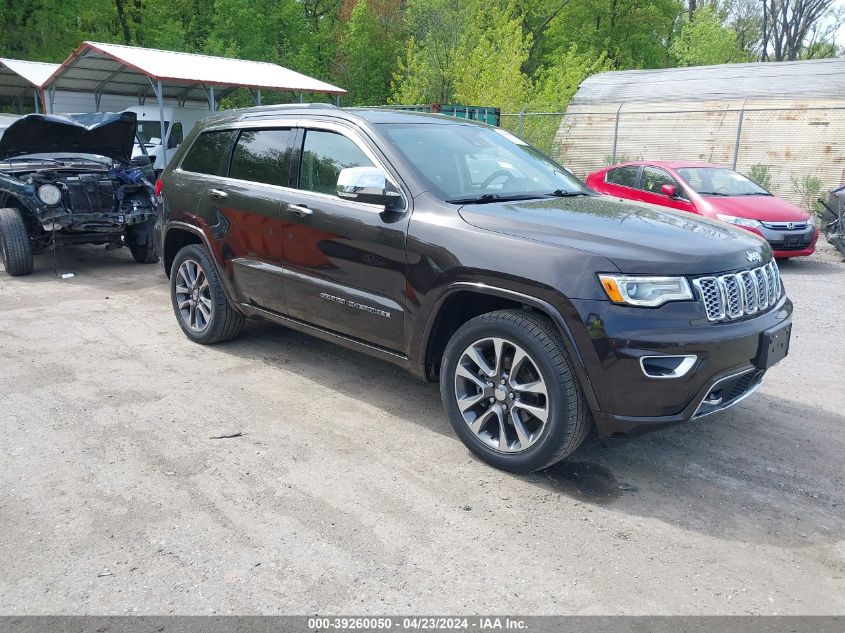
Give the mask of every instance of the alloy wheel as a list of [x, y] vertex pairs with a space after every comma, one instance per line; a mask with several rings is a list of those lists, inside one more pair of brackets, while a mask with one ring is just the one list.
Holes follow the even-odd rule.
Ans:
[[192, 259], [187, 259], [178, 267], [175, 291], [176, 300], [178, 310], [183, 321], [192, 331], [202, 332], [210, 325], [213, 307], [208, 279], [200, 263]]
[[547, 384], [536, 363], [522, 346], [503, 338], [491, 337], [474, 341], [460, 355], [455, 372], [455, 393], [459, 410], [470, 430], [484, 443], [492, 449], [505, 453], [518, 453], [526, 450], [536, 443], [542, 435], [550, 416], [550, 407]]

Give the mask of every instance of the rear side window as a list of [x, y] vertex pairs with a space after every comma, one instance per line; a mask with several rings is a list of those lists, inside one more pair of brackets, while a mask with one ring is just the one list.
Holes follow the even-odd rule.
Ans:
[[268, 129], [266, 130], [246, 130], [242, 131], [235, 146], [229, 174], [231, 178], [286, 187], [288, 183], [290, 160], [290, 155], [288, 148], [290, 129]]
[[633, 188], [636, 186], [637, 176], [639, 170], [639, 166], [627, 166], [609, 170], [606, 175], [605, 181], [608, 183]]
[[182, 170], [191, 172], [215, 175], [219, 175], [224, 171], [228, 158], [232, 140], [235, 132], [232, 130], [202, 132], [187, 153], [181, 165]]

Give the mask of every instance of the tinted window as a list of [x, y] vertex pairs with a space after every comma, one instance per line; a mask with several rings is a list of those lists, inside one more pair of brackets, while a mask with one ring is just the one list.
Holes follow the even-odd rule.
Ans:
[[374, 165], [355, 143], [343, 135], [332, 132], [308, 130], [305, 137], [300, 172], [299, 189], [335, 195], [338, 176], [341, 170], [348, 167], [369, 166]]
[[181, 169], [192, 172], [216, 175], [220, 174], [224, 165], [227, 161], [232, 138], [235, 134], [232, 130], [204, 132], [197, 138], [185, 157], [181, 165]]
[[662, 186], [667, 184], [677, 187], [677, 183], [669, 173], [661, 169], [650, 167], [644, 167], [642, 172], [640, 189], [650, 192], [663, 195], [661, 189]]
[[175, 122], [172, 127], [170, 133], [168, 137], [168, 143], [167, 145], [168, 149], [175, 149], [182, 143], [183, 139], [183, 133], [182, 126], [181, 122]]
[[230, 174], [232, 178], [274, 185], [286, 186], [288, 182], [289, 170], [289, 155], [287, 147], [290, 130], [278, 129], [272, 130], [254, 130], [242, 131], [235, 146], [231, 163]]
[[606, 175], [606, 182], [608, 183], [632, 188], [636, 186], [637, 176], [639, 170], [639, 166], [627, 166], [609, 170]]

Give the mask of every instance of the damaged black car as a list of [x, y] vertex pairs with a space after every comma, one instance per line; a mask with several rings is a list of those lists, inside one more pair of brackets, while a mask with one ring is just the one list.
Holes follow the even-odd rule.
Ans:
[[153, 169], [148, 156], [131, 157], [137, 124], [135, 112], [59, 115], [30, 114], [17, 120], [7, 128], [0, 139], [0, 250], [7, 274], [15, 276], [26, 275], [33, 271], [33, 255], [69, 244], [105, 244], [109, 248], [128, 246], [135, 260], [141, 263], [158, 262], [154, 229], [157, 206]]

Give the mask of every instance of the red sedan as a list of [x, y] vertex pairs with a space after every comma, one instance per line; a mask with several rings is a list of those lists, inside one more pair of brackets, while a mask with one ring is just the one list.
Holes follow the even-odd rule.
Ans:
[[685, 211], [724, 221], [746, 229], [759, 235], [769, 242], [777, 259], [812, 255], [819, 232], [808, 213], [796, 206], [775, 196], [744, 176], [729, 168], [713, 164], [683, 161], [640, 161], [610, 166], [587, 176], [587, 184], [598, 193], [626, 199], [635, 200]]

